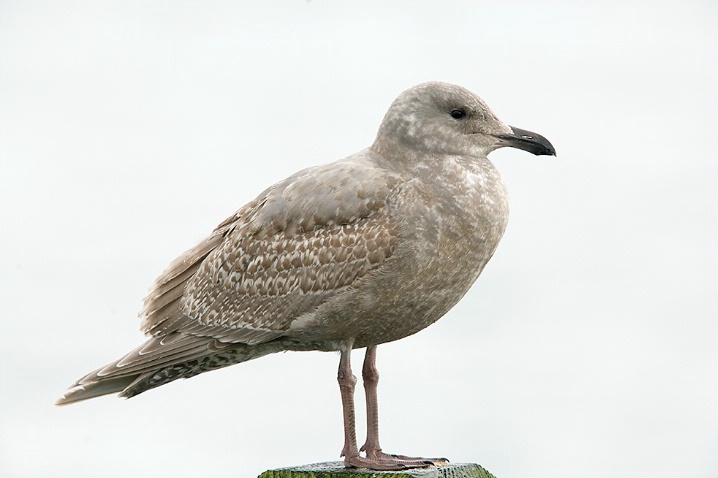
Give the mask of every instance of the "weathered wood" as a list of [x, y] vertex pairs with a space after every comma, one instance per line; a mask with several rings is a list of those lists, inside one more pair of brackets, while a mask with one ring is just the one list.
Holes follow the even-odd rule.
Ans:
[[448, 464], [439, 466], [401, 471], [376, 471], [360, 469], [345, 468], [342, 461], [311, 464], [265, 471], [257, 478], [496, 478], [479, 464]]

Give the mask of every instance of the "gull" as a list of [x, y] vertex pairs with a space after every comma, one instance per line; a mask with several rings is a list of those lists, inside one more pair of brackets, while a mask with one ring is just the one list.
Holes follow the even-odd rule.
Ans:
[[[113, 393], [129, 398], [169, 382], [283, 351], [339, 351], [338, 379], [343, 409], [345, 466], [378, 470], [400, 470], [442, 463], [445, 459], [414, 457], [383, 452], [379, 442], [376, 353], [378, 345], [398, 340], [422, 330], [446, 314], [472, 286], [496, 250], [507, 224], [509, 208], [505, 184], [486, 154], [502, 147], [513, 147], [538, 155], [555, 155], [555, 148], [541, 135], [507, 125], [499, 119], [479, 97], [461, 86], [431, 81], [406, 90], [390, 105], [371, 147], [338, 161], [305, 169], [269, 187], [219, 225], [206, 239], [177, 258], [156, 280], [143, 304], [141, 329], [150, 339], [123, 357], [79, 379], [57, 402], [58, 406]], [[367, 411], [367, 438], [362, 447], [358, 447], [355, 429], [354, 392], [357, 380], [351, 371], [351, 350], [367, 348], [362, 369]]]

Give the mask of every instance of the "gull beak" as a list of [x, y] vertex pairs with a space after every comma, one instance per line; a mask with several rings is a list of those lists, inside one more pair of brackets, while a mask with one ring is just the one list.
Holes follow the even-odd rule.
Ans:
[[495, 136], [500, 142], [499, 147], [512, 147], [526, 151], [536, 155], [545, 155], [556, 156], [556, 151], [552, 144], [545, 137], [533, 132], [510, 126], [512, 130], [512, 134], [500, 134]]

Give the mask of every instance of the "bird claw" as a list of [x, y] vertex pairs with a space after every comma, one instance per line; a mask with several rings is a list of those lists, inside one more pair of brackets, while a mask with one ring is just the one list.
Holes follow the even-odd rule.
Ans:
[[344, 461], [346, 468], [361, 468], [379, 471], [396, 471], [448, 464], [450, 462], [445, 458], [434, 458], [412, 457], [394, 454], [388, 454], [381, 451], [368, 452], [366, 458], [359, 455], [349, 457], [345, 457]]

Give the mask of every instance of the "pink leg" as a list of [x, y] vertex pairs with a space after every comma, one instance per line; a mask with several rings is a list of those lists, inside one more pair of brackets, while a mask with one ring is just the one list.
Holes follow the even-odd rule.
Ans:
[[367, 438], [360, 451], [366, 451], [367, 457], [375, 458], [377, 453], [382, 451], [379, 442], [378, 411], [378, 397], [377, 390], [379, 375], [376, 365], [376, 346], [371, 346], [366, 349], [365, 359], [362, 370], [362, 376], [366, 399], [367, 427]]
[[[366, 468], [374, 470], [400, 470], [423, 467], [449, 462], [445, 459], [425, 458], [387, 454], [382, 451], [379, 444], [377, 388], [379, 375], [376, 366], [376, 346], [371, 346], [367, 349], [362, 371], [366, 396], [367, 410], [367, 440], [360, 450], [366, 452], [366, 457], [361, 457], [356, 446], [353, 395], [356, 378], [352, 376], [349, 358], [351, 348], [347, 351], [342, 351], [342, 357], [340, 363], [339, 379], [344, 409], [345, 435], [344, 459], [346, 467]], [[350, 381], [345, 377], [351, 377]]]
[[354, 403], [354, 392], [357, 379], [352, 373], [351, 366], [351, 355], [353, 340], [341, 349], [341, 355], [338, 373], [338, 380], [341, 396], [343, 409], [344, 431], [345, 442], [341, 454], [345, 459], [345, 463], [349, 467], [349, 462], [359, 455], [356, 439], [355, 414]]

